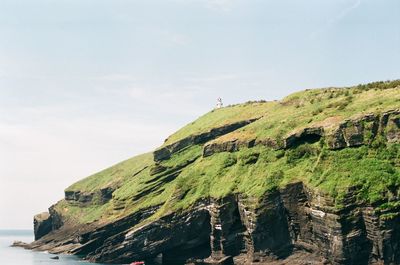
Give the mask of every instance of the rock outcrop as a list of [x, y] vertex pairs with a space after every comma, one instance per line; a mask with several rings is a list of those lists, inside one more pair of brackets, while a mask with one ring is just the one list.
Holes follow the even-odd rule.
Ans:
[[[257, 199], [240, 195], [232, 195], [218, 200], [212, 199], [200, 201], [188, 211], [181, 213], [172, 213], [150, 223], [136, 228], [136, 225], [153, 214], [159, 208], [155, 207], [145, 209], [118, 221], [83, 233], [77, 233], [68, 240], [64, 240], [64, 251], [85, 256], [89, 261], [112, 263], [124, 263], [134, 260], [153, 260], [160, 257], [166, 264], [238, 264], [268, 264], [277, 260], [282, 260], [299, 253], [312, 253], [320, 258], [322, 264], [400, 264], [400, 215], [395, 215], [388, 219], [375, 211], [376, 207], [358, 204], [356, 198], [358, 192], [356, 188], [349, 190], [344, 201], [345, 206], [338, 210], [329, 196], [316, 192], [297, 182]], [[51, 217], [47, 214], [40, 216], [40, 232], [44, 227], [44, 221]], [[46, 223], [47, 230], [51, 227], [50, 223]], [[300, 262], [292, 264], [306, 264]], [[60, 249], [59, 244], [56, 249]]]
[[[65, 192], [65, 198], [34, 219], [35, 242], [28, 244], [16, 243], [15, 245], [34, 250], [77, 255], [90, 262], [127, 264], [140, 259], [152, 264], [191, 265], [307, 265], [400, 265], [400, 144], [400, 113], [394, 88], [390, 88], [390, 97], [395, 97], [386, 104], [363, 105], [375, 93], [382, 96], [380, 91], [369, 91], [360, 101], [354, 95], [364, 93], [359, 88], [343, 91], [332, 89], [300, 93], [289, 97], [280, 104], [247, 104], [234, 107], [236, 111], [225, 116], [229, 110], [203, 116], [201, 122], [190, 124], [177, 135], [190, 135], [173, 143], [168, 142], [156, 151], [132, 158], [70, 186]], [[199, 128], [199, 124], [207, 124], [206, 128]], [[327, 106], [328, 111], [321, 110], [321, 106]], [[238, 153], [215, 155], [222, 152]], [[365, 113], [356, 113], [363, 108]]]
[[220, 143], [211, 143], [204, 146], [203, 151], [203, 157], [211, 156], [215, 153], [224, 152], [233, 152], [237, 151], [242, 148], [249, 148], [254, 147], [255, 143], [255, 140], [245, 141], [239, 141], [238, 139], [234, 139], [236, 140], [227, 141]]
[[320, 126], [316, 127], [305, 128], [300, 131], [290, 135], [284, 139], [284, 148], [289, 148], [305, 142], [315, 142], [324, 136], [328, 147], [333, 150], [348, 147], [353, 147], [370, 144], [378, 135], [384, 138], [390, 143], [400, 142], [400, 110], [392, 110], [381, 114], [365, 114], [357, 118], [345, 120], [336, 125], [331, 125], [324, 127]]
[[168, 159], [170, 158], [172, 154], [181, 150], [188, 146], [192, 145], [201, 144], [209, 141], [223, 135], [234, 131], [253, 122], [258, 119], [251, 119], [229, 124], [219, 127], [211, 129], [210, 131], [195, 135], [192, 135], [183, 139], [154, 151], [153, 156], [154, 154], [154, 160], [157, 162]]
[[192, 211], [181, 214], [171, 214], [163, 217], [156, 221], [140, 227], [126, 230], [121, 233], [108, 238], [104, 242], [102, 247], [87, 254], [90, 261], [113, 262], [126, 263], [133, 260], [154, 259], [161, 254], [164, 261], [184, 262], [191, 258], [199, 258], [206, 257], [209, 253], [209, 239], [210, 223], [208, 211], [203, 207], [195, 207]]
[[34, 216], [34, 235], [36, 241], [45, 235], [51, 232], [53, 227], [52, 219], [51, 215], [47, 212], [44, 212], [40, 214]]
[[[333, 199], [326, 195], [308, 188], [301, 182], [287, 185], [285, 188], [266, 194], [260, 198], [253, 198], [238, 194], [219, 199], [206, 199], [198, 202], [188, 210], [181, 213], [172, 213], [139, 227], [136, 226], [156, 212], [159, 206], [144, 209], [112, 223], [66, 233], [62, 217], [55, 209], [50, 208], [49, 212], [35, 216], [35, 238], [39, 243], [24, 247], [43, 250], [49, 250], [55, 253], [66, 252], [85, 256], [89, 261], [115, 263], [128, 262], [132, 260], [149, 260], [160, 259], [165, 263], [184, 264], [265, 264], [278, 260], [293, 259], [289, 257], [310, 253], [322, 264], [400, 264], [400, 216], [397, 211], [387, 213], [377, 212], [377, 205], [364, 205], [357, 202], [357, 187], [349, 190], [344, 201], [344, 207], [336, 209]], [[364, 115], [356, 119], [346, 120], [334, 127], [315, 127], [305, 128], [285, 138], [283, 148], [291, 148], [304, 143], [319, 141], [324, 136], [329, 149], [336, 149], [369, 144], [378, 136], [392, 143], [400, 140], [399, 111], [394, 110], [378, 115]], [[178, 176], [183, 168], [196, 160], [196, 158], [174, 168], [168, 168], [157, 162], [150, 171], [151, 181], [158, 184], [150, 186], [152, 190], [142, 190], [133, 200], [137, 200]], [[94, 198], [101, 203], [107, 203], [112, 197], [113, 189], [105, 188], [93, 193], [82, 193], [78, 191], [66, 191], [65, 200], [79, 205], [93, 203]], [[247, 142], [232, 141], [221, 144], [212, 143], [204, 146], [203, 156], [209, 156], [215, 153], [224, 151], [233, 152], [243, 147], [250, 148], [258, 144], [276, 146], [274, 140], [263, 143], [254, 140]], [[193, 137], [172, 147], [165, 147], [169, 155], [190, 143], [199, 143], [245, 124], [241, 123], [200, 136]], [[68, 234], [69, 238], [57, 241], [58, 235]]]
[[244, 148], [249, 148], [260, 145], [276, 149], [289, 149], [305, 143], [313, 143], [318, 141], [323, 137], [329, 149], [333, 150], [370, 144], [378, 136], [382, 136], [389, 143], [400, 143], [400, 110], [391, 110], [380, 115], [374, 114], [366, 114], [354, 119], [347, 119], [337, 124], [322, 126], [313, 126], [303, 128], [283, 138], [283, 144], [276, 140], [267, 138], [263, 140], [255, 139], [245, 141], [237, 139], [226, 141], [213, 141], [206, 143], [203, 149], [203, 157], [211, 156], [216, 153], [225, 152], [234, 152]]
[[387, 141], [391, 143], [400, 142], [400, 111], [398, 110], [393, 110], [395, 111], [391, 111], [384, 113], [380, 122], [381, 128], [386, 128], [386, 137]]
[[353, 147], [371, 143], [377, 135], [379, 128], [382, 135], [384, 134], [386, 124], [382, 124], [382, 127], [379, 127], [379, 121], [384, 118], [379, 115], [369, 114], [356, 119], [350, 120], [346, 120], [343, 122], [329, 134], [327, 136], [327, 143], [330, 149], [338, 149], [346, 147]]
[[95, 193], [81, 193], [81, 191], [65, 191], [65, 200], [70, 201], [72, 201], [82, 203], [89, 203], [92, 201], [94, 194]]
[[94, 192], [87, 192], [75, 191], [69, 190], [65, 191], [65, 197], [64, 197], [66, 201], [80, 205], [91, 204], [97, 204], [101, 205], [106, 203], [112, 199], [112, 193], [114, 192], [115, 188], [111, 187], [106, 187], [98, 190]]

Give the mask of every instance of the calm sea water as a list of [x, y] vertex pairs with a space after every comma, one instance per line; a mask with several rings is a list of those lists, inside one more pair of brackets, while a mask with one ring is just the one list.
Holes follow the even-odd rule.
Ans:
[[78, 259], [77, 257], [65, 255], [57, 255], [61, 258], [58, 260], [53, 260], [49, 258], [56, 256], [51, 254], [40, 252], [36, 252], [27, 250], [20, 248], [14, 248], [9, 246], [15, 241], [29, 242], [33, 241], [33, 231], [9, 230], [0, 230], [0, 264], [3, 265], [72, 265], [72, 264], [76, 265], [83, 264], [89, 265], [92, 264]]

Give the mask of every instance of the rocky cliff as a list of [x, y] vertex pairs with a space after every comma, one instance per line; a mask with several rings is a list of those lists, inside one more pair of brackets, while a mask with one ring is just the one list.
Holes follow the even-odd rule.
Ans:
[[130, 159], [72, 185], [65, 192], [65, 198], [34, 219], [35, 241], [26, 248], [51, 252], [77, 254], [90, 261], [109, 263], [127, 263], [138, 259], [168, 264], [391, 264], [400, 264], [400, 81], [380, 82], [348, 88], [332, 88], [303, 91], [276, 102], [250, 102], [212, 111], [168, 138], [164, 144], [154, 152]]

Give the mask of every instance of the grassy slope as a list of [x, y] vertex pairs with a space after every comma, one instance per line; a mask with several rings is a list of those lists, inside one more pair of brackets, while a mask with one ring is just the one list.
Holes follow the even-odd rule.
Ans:
[[245, 140], [254, 139], [258, 139], [262, 140], [268, 138], [275, 139], [279, 139], [297, 129], [322, 123], [334, 124], [352, 116], [364, 113], [379, 112], [400, 107], [400, 98], [399, 87], [380, 90], [373, 89], [365, 90], [355, 88], [341, 89], [335, 88], [303, 91], [291, 95], [287, 97], [280, 102], [270, 107], [264, 117], [250, 125], [219, 138], [214, 141], [225, 141], [233, 139]]
[[[173, 168], [183, 164], [192, 159], [197, 158], [195, 162], [185, 167], [176, 179], [163, 183], [162, 173], [150, 176], [150, 169], [154, 164], [150, 153], [130, 159], [83, 180], [66, 189], [92, 192], [104, 187], [111, 186], [117, 188], [111, 201], [103, 206], [91, 205], [83, 207], [62, 201], [56, 206], [66, 217], [79, 222], [89, 222], [100, 219], [104, 221], [113, 220], [148, 206], [162, 204], [161, 209], [151, 218], [153, 219], [169, 212], [187, 208], [200, 198], [213, 197], [221, 197], [234, 192], [240, 192], [256, 197], [294, 181], [300, 180], [335, 198], [337, 206], [341, 207], [342, 200], [349, 187], [356, 186], [362, 187], [358, 199], [370, 203], [387, 200], [387, 205], [398, 205], [392, 201], [400, 187], [400, 148], [398, 144], [387, 145], [376, 142], [373, 147], [350, 148], [337, 151], [329, 151], [319, 143], [311, 145], [307, 144], [291, 150], [277, 151], [259, 146], [249, 149], [244, 149], [234, 153], [221, 153], [205, 158], [201, 157], [202, 146], [193, 146], [173, 155], [169, 160], [162, 162], [165, 167]], [[192, 134], [196, 134], [224, 124], [254, 117], [264, 116], [264, 118], [237, 131], [221, 137], [217, 141], [235, 138], [250, 139], [279, 138], [293, 130], [323, 121], [329, 118], [329, 122], [337, 122], [345, 118], [362, 113], [382, 111], [400, 107], [400, 93], [399, 82], [378, 83], [346, 89], [331, 88], [299, 92], [289, 96], [280, 102], [250, 103], [232, 106], [210, 112], [171, 136], [165, 144], [168, 144]], [[155, 188], [149, 194], [133, 200], [136, 195], [148, 188]], [[122, 209], [114, 211], [115, 205], [123, 205]]]
[[254, 118], [258, 118], [264, 115], [268, 109], [277, 103], [271, 102], [252, 102], [247, 104], [240, 104], [229, 106], [219, 109], [215, 109], [204, 115], [199, 118], [193, 122], [187, 125], [178, 131], [167, 138], [163, 146], [171, 144], [188, 136], [197, 134], [211, 130], [212, 128], [219, 127], [224, 125]]
[[[132, 158], [117, 164], [100, 172], [83, 179], [67, 188], [66, 191], [80, 191], [86, 193], [90, 193], [98, 191], [103, 188], [108, 187], [114, 188], [119, 194], [123, 193], [124, 189], [138, 186], [138, 184], [143, 176], [147, 176], [151, 165], [153, 165], [153, 158], [152, 153], [146, 153]], [[115, 212], [113, 209], [115, 199], [104, 205], [99, 205], [96, 203], [84, 206], [66, 202], [65, 200], [62, 200], [56, 204], [56, 208], [65, 218], [74, 222], [85, 223], [89, 223], [97, 220], [104, 219], [103, 221], [116, 218], [119, 216], [123, 215], [123, 212]]]
[[104, 187], [115, 187], [119, 186], [136, 173], [152, 163], [153, 160], [152, 153], [148, 153], [139, 155], [115, 165], [100, 172], [90, 176], [75, 183], [66, 189], [67, 191], [71, 190], [72, 191], [78, 190], [88, 192], [92, 192], [96, 190], [100, 189]]

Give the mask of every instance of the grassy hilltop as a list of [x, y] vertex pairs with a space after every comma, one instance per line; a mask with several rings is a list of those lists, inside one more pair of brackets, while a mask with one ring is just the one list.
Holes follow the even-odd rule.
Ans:
[[[346, 88], [328, 88], [307, 90], [290, 95], [279, 101], [268, 102], [262, 101], [233, 105], [211, 111], [170, 136], [160, 148], [168, 147], [193, 135], [199, 135], [219, 127], [245, 120], [258, 119], [252, 123], [203, 143], [190, 144], [171, 154], [170, 158], [155, 163], [152, 152], [129, 159], [82, 180], [67, 188], [66, 192], [92, 195], [91, 199], [86, 203], [70, 200], [63, 200], [55, 205], [55, 209], [67, 220], [80, 223], [89, 223], [94, 221], [107, 222], [120, 218], [146, 207], [154, 205], [163, 205], [148, 220], [153, 220], [173, 211], [181, 211], [189, 208], [196, 202], [203, 198], [213, 197], [218, 198], [234, 193], [238, 193], [256, 198], [280, 188], [291, 182], [301, 181], [308, 186], [331, 196], [338, 210], [343, 206], [343, 200], [348, 190], [356, 187], [358, 191], [357, 199], [362, 203], [377, 205], [383, 210], [400, 207], [398, 190], [400, 186], [400, 144], [396, 142], [389, 143], [379, 136], [367, 141], [363, 144], [347, 148], [328, 149], [327, 140], [323, 137], [291, 146], [285, 146], [285, 139], [305, 128], [323, 127], [327, 131], [338, 126], [345, 121], [371, 114], [377, 115], [400, 108], [400, 80], [388, 82], [378, 82]], [[214, 145], [219, 146], [229, 143], [257, 143], [238, 148], [232, 152], [220, 151], [207, 156], [203, 155], [205, 146]], [[101, 200], [101, 193], [105, 190], [112, 192], [111, 198], [107, 201]]]

